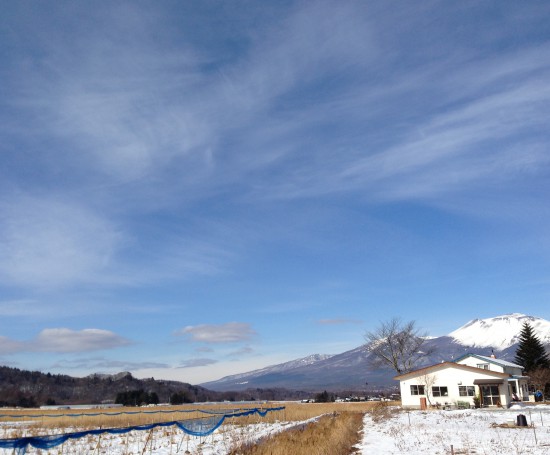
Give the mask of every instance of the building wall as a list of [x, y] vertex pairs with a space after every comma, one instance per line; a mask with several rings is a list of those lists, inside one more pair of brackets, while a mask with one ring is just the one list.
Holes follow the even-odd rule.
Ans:
[[[474, 395], [479, 395], [479, 387], [474, 385], [474, 380], [482, 378], [490, 379], [492, 376], [483, 374], [483, 369], [478, 373], [454, 368], [447, 366], [448, 367], [436, 370], [429, 374], [410, 378], [400, 381], [401, 394], [403, 407], [420, 408], [420, 398], [428, 398], [427, 395], [411, 395], [410, 385], [426, 385], [427, 380], [433, 382], [433, 386], [446, 386], [448, 391], [448, 396], [434, 397], [430, 385], [428, 405], [434, 406], [439, 405], [443, 407], [447, 402], [455, 405], [459, 402], [467, 402], [470, 406], [474, 406], [473, 396], [460, 396], [459, 391], [459, 386], [474, 386], [474, 391]], [[507, 405], [510, 401], [508, 392], [508, 388], [506, 382], [499, 387], [500, 396], [500, 400], [503, 405]]]

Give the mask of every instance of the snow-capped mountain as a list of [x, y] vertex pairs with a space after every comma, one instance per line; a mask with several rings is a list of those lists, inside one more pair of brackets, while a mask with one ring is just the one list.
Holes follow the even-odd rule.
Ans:
[[[219, 380], [205, 383], [200, 385], [216, 391], [242, 390], [250, 388], [284, 388], [298, 390], [349, 390], [364, 391], [395, 386], [396, 382], [392, 379], [395, 374], [394, 370], [386, 369], [373, 370], [370, 366], [369, 355], [363, 345], [349, 351], [331, 356], [318, 354], [253, 371], [224, 377]], [[475, 319], [445, 336], [427, 338], [425, 344], [427, 349], [433, 349], [434, 353], [425, 361], [424, 365], [439, 363], [443, 361], [452, 361], [468, 353], [480, 354], [489, 356], [493, 351], [499, 358], [513, 362], [517, 346], [518, 337], [524, 322], [528, 322], [541, 341], [548, 346], [550, 342], [550, 321], [541, 318], [515, 313], [484, 319]]]
[[217, 383], [226, 382], [243, 385], [248, 383], [247, 378], [255, 378], [260, 376], [264, 376], [272, 374], [277, 374], [303, 367], [310, 366], [318, 362], [329, 359], [332, 355], [315, 354], [280, 364], [273, 365], [263, 368], [244, 373], [227, 376], [215, 382]]
[[535, 333], [543, 344], [550, 344], [550, 322], [541, 318], [526, 315], [518, 313], [514, 313], [486, 319], [475, 319], [447, 335], [457, 342], [463, 345], [475, 347], [486, 347], [501, 351], [510, 347], [517, 343], [522, 327], [525, 322], [529, 323]]

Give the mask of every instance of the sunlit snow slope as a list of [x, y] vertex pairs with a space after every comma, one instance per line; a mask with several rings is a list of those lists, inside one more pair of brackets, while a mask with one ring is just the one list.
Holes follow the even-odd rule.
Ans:
[[513, 313], [492, 318], [482, 319], [475, 319], [447, 335], [457, 342], [466, 346], [485, 347], [490, 347], [498, 350], [502, 350], [507, 348], [518, 342], [518, 337], [524, 322], [528, 322], [531, 326], [541, 342], [546, 344], [550, 342], [550, 321], [539, 318], [518, 313]]

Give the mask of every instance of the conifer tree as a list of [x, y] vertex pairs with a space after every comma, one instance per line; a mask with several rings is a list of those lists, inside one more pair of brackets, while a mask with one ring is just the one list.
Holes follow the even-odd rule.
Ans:
[[550, 362], [544, 346], [535, 334], [530, 324], [526, 322], [524, 322], [519, 338], [519, 345], [517, 351], [516, 350], [515, 362], [523, 367], [526, 372], [529, 372], [539, 368], [550, 368]]

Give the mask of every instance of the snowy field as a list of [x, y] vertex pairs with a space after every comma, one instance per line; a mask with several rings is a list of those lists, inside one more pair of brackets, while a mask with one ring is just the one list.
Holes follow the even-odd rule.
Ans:
[[[167, 455], [172, 454], [183, 454], [218, 455], [227, 454], [233, 449], [246, 444], [254, 443], [283, 431], [313, 422], [318, 419], [316, 417], [299, 422], [288, 422], [262, 423], [243, 425], [224, 424], [211, 435], [204, 437], [194, 437], [186, 434], [174, 427], [158, 429], [152, 432], [131, 432], [121, 436], [104, 434], [100, 437], [92, 437], [70, 440], [50, 450], [46, 453], [59, 454], [88, 454], [97, 453], [114, 455], [145, 454]], [[5, 422], [0, 424], [0, 438], [8, 438], [18, 434], [26, 436], [25, 431], [26, 422]], [[25, 454], [44, 454], [45, 451], [28, 446]], [[0, 454], [13, 454], [13, 449], [0, 449]], [[48, 432], [41, 432], [40, 435], [61, 433], [61, 431], [52, 430]], [[67, 429], [62, 432], [72, 431]]]
[[[365, 416], [362, 442], [358, 447], [360, 455], [383, 454], [431, 455], [442, 454], [451, 454], [451, 445], [455, 454], [481, 454], [485, 455], [500, 454], [527, 454], [546, 455], [550, 454], [550, 405], [529, 406], [515, 405], [508, 409], [486, 409], [395, 412], [390, 417], [374, 422], [370, 413]], [[534, 426], [523, 427], [507, 426], [516, 422], [518, 413], [525, 415], [528, 424]]]
[[[506, 410], [471, 410], [403, 411], [398, 408], [388, 408], [382, 414], [372, 415], [366, 413], [361, 443], [356, 446], [359, 455], [390, 454], [424, 455], [429, 454], [451, 454], [451, 445], [454, 454], [515, 454], [550, 454], [550, 405], [530, 406], [516, 405]], [[243, 426], [225, 424], [210, 436], [201, 438], [187, 435], [175, 428], [160, 428], [152, 432], [132, 432], [125, 435], [106, 435], [69, 441], [49, 451], [54, 454], [77, 454], [96, 453], [117, 455], [145, 453], [162, 455], [179, 454], [223, 455], [243, 444], [254, 443], [288, 429], [314, 421], [310, 419], [300, 422], [257, 423]], [[20, 434], [25, 432], [25, 423], [8, 423], [0, 425], [0, 438], [10, 437], [15, 430]], [[528, 427], [510, 426], [516, 421], [518, 413], [526, 416]], [[26, 454], [46, 453], [29, 447]], [[0, 449], [0, 454], [14, 452]]]

